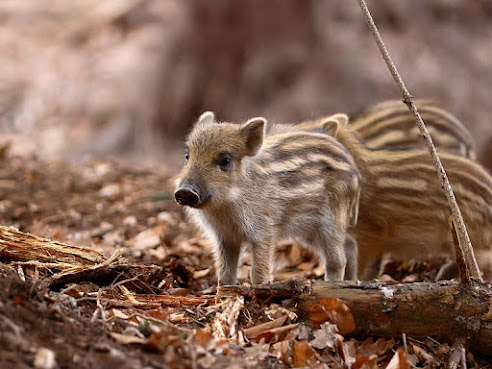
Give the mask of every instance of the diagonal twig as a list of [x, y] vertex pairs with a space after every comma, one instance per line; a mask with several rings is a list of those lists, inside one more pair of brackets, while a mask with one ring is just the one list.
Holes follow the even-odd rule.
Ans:
[[[381, 37], [367, 6], [365, 0], [357, 0], [363, 12], [369, 28], [376, 42], [385, 62], [393, 77], [403, 97], [403, 101], [407, 106], [415, 119], [417, 125], [426, 143], [428, 149], [433, 159], [436, 170], [441, 181], [441, 186], [444, 191], [450, 207], [455, 225], [458, 243], [455, 243], [456, 253], [461, 255], [462, 258], [465, 262], [471, 277], [481, 282], [482, 280], [480, 272], [466, 228], [463, 218], [447, 176], [436, 150], [431, 137], [417, 109], [412, 96], [407, 89], [392, 60]], [[465, 280], [464, 283], [469, 283], [471, 280]]]

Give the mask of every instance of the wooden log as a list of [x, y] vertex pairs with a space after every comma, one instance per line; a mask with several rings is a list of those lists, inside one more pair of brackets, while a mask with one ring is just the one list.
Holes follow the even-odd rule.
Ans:
[[492, 356], [492, 289], [490, 285], [480, 284], [469, 286], [457, 282], [417, 283], [392, 285], [370, 282], [340, 282], [334, 283], [319, 281], [293, 280], [263, 286], [251, 287], [225, 286], [220, 288], [221, 293], [240, 294], [249, 298], [281, 300], [291, 299], [301, 318], [308, 320], [310, 315], [326, 298], [339, 299], [345, 303], [352, 313], [355, 324], [354, 336], [379, 336], [400, 338], [403, 333], [420, 340], [429, 336], [439, 340], [451, 342], [458, 338], [466, 338], [470, 345], [470, 350]]
[[117, 250], [109, 259], [89, 248], [74, 246], [23, 232], [11, 227], [0, 226], [0, 262], [8, 263], [12, 266], [31, 267], [50, 271], [45, 273], [47, 285], [54, 287], [59, 287], [65, 284], [83, 281], [92, 281], [104, 284], [111, 284], [115, 279], [122, 280], [128, 280], [127, 284], [132, 286], [137, 290], [148, 290], [150, 285], [163, 279], [165, 274], [162, 267], [151, 265], [134, 265], [126, 263]]
[[82, 266], [91, 265], [104, 262], [105, 258], [100, 254], [94, 250], [88, 248], [78, 247], [52, 240], [21, 232], [15, 228], [11, 227], [0, 226], [0, 261], [30, 261], [35, 260], [45, 263], [66, 263], [74, 266]]
[[51, 287], [58, 287], [70, 283], [74, 283], [84, 281], [96, 282], [101, 285], [108, 285], [115, 281], [128, 280], [127, 284], [138, 290], [148, 290], [149, 286], [153, 286], [155, 282], [161, 281], [165, 274], [162, 267], [153, 265], [123, 264], [118, 263], [108, 265], [103, 263], [90, 266], [68, 269], [55, 274], [47, 279], [47, 284]]

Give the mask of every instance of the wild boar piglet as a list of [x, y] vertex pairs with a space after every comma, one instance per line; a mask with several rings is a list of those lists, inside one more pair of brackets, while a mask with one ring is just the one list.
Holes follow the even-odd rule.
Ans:
[[216, 122], [213, 112], [204, 112], [193, 128], [186, 141], [185, 164], [176, 181], [175, 200], [186, 208], [187, 212], [215, 245], [215, 255], [218, 284], [236, 284], [238, 262], [243, 245], [250, 245], [252, 253], [251, 282], [255, 284], [264, 283], [271, 280], [275, 244], [282, 238], [292, 238], [315, 249], [326, 264], [325, 280], [354, 279], [357, 271], [357, 252], [355, 242], [346, 231], [356, 223], [360, 185], [359, 172], [348, 150], [335, 139], [325, 134], [299, 130], [294, 127], [287, 127], [277, 130], [267, 124], [265, 118], [253, 118], [242, 124]]
[[[439, 256], [447, 256], [449, 260], [441, 269], [436, 277], [438, 279], [448, 279], [456, 276], [458, 271], [454, 256], [453, 238], [449, 224], [450, 211], [432, 160], [428, 151], [409, 147], [395, 150], [370, 149], [348, 122], [348, 117], [342, 113], [318, 120], [318, 128], [323, 127], [322, 131], [333, 136], [349, 150], [360, 172], [363, 184], [360, 197], [358, 223], [350, 232], [357, 241], [359, 276], [362, 280], [377, 277], [381, 255], [390, 255], [401, 260], [414, 258], [421, 259], [430, 255]], [[492, 178], [488, 172], [477, 163], [467, 158], [447, 153], [440, 153], [440, 158], [449, 178], [464, 219], [474, 248], [478, 263], [486, 279], [492, 279]], [[317, 126], [312, 122], [310, 128], [313, 129]]]

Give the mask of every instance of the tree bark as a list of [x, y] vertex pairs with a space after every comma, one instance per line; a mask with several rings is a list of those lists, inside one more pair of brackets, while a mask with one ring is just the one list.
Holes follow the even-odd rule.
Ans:
[[239, 294], [252, 298], [263, 299], [292, 299], [301, 318], [308, 319], [313, 308], [322, 304], [321, 300], [326, 298], [339, 299], [347, 305], [354, 319], [355, 325], [354, 336], [379, 336], [400, 338], [403, 333], [413, 338], [420, 339], [430, 336], [438, 340], [453, 341], [458, 338], [466, 338], [470, 345], [470, 350], [492, 356], [492, 290], [490, 286], [482, 285], [471, 288], [457, 282], [421, 283], [390, 285], [386, 286], [380, 283], [368, 282], [339, 282], [335, 283], [318, 281], [293, 280], [264, 286], [248, 287], [240, 287], [230, 286], [221, 288], [221, 292]]

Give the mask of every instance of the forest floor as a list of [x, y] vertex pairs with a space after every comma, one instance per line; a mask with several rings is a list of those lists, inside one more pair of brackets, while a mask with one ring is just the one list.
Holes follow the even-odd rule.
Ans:
[[[262, 300], [248, 297], [217, 294], [215, 274], [210, 243], [199, 235], [172, 199], [172, 173], [109, 161], [97, 161], [76, 166], [11, 156], [6, 145], [0, 149], [0, 224], [14, 227], [22, 231], [76, 245], [89, 247], [108, 258], [118, 249], [129, 265], [157, 265], [152, 276], [137, 275], [130, 279], [122, 273], [113, 278], [82, 278], [53, 286], [46, 282], [55, 269], [39, 269], [30, 265], [0, 258], [0, 368], [252, 368], [314, 367], [319, 368], [407, 368], [411, 367], [446, 368], [450, 356], [452, 342], [438, 342], [430, 338], [423, 340], [406, 337], [406, 355], [402, 356], [403, 338], [351, 337], [344, 328], [351, 318], [348, 310], [321, 324], [310, 318], [301, 319], [288, 300]], [[321, 279], [323, 272], [313, 255], [298, 245], [286, 242], [277, 249], [275, 280], [297, 278]], [[390, 284], [433, 280], [441, 260], [416, 263], [389, 263], [380, 282]], [[466, 357], [468, 368], [491, 367], [486, 358], [475, 356], [471, 347]], [[242, 283], [247, 283], [250, 259], [246, 253], [238, 276]], [[166, 300], [151, 300], [156, 297], [166, 296]], [[139, 295], [139, 302], [131, 297]]]

